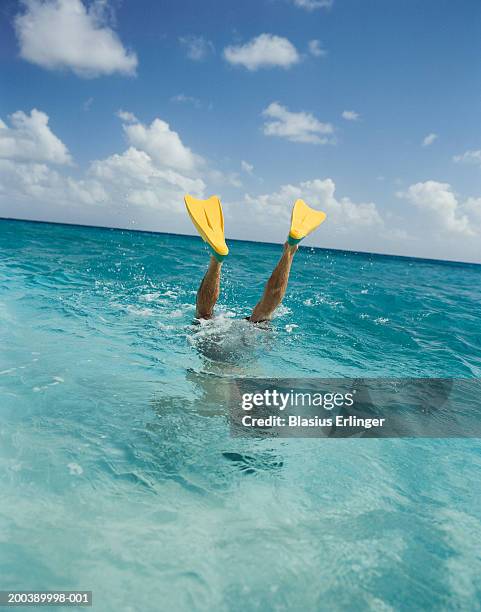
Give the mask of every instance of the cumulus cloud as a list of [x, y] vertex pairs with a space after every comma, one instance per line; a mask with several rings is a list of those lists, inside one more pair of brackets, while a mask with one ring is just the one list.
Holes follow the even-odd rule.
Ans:
[[466, 201], [465, 206], [465, 210], [473, 214], [477, 218], [481, 226], [481, 198], [477, 198], [469, 197]]
[[123, 154], [115, 154], [105, 159], [92, 162], [87, 175], [106, 187], [110, 202], [122, 201], [136, 206], [175, 211], [182, 210], [183, 193], [189, 192], [202, 195], [206, 184], [199, 178], [192, 178], [154, 161], [147, 152], [130, 146]]
[[305, 181], [295, 185], [289, 184], [284, 185], [276, 192], [255, 197], [246, 196], [247, 203], [255, 205], [262, 211], [265, 219], [274, 219], [284, 224], [289, 221], [292, 205], [296, 199], [302, 198], [311, 206], [325, 211], [329, 217], [330, 224], [336, 227], [337, 231], [346, 232], [353, 228], [383, 226], [383, 221], [374, 203], [354, 203], [349, 197], [337, 198], [335, 182], [330, 178]]
[[481, 150], [469, 150], [464, 153], [460, 155], [453, 156], [453, 161], [457, 163], [464, 163], [468, 164], [481, 165]]
[[197, 168], [203, 161], [201, 157], [193, 153], [188, 147], [184, 145], [178, 133], [172, 130], [168, 123], [158, 118], [154, 119], [151, 124], [147, 126], [139, 122], [133, 115], [124, 113], [122, 119], [128, 115], [128, 123], [124, 124], [123, 128], [129, 143], [133, 146], [145, 152], [159, 165], [186, 171], [191, 171]]
[[0, 200], [6, 196], [9, 203], [24, 202], [28, 206], [31, 215], [35, 217], [35, 207], [39, 204], [51, 205], [63, 207], [93, 205], [107, 201], [108, 195], [104, 188], [99, 182], [88, 179], [75, 179], [65, 175], [53, 169], [46, 164], [33, 162], [15, 162], [10, 160], [0, 159]]
[[427, 147], [431, 145], [438, 139], [438, 135], [435, 133], [428, 133], [430, 134], [426, 135], [422, 141], [422, 145], [423, 147]]
[[81, 0], [24, 0], [25, 11], [15, 17], [15, 28], [20, 46], [20, 55], [23, 59], [47, 69], [69, 69], [79, 76], [88, 77], [117, 73], [134, 75], [138, 63], [136, 54], [125, 49], [117, 34], [107, 25], [103, 8], [104, 2], [96, 1], [87, 9]]
[[392, 232], [387, 228], [374, 202], [357, 203], [348, 197], [339, 197], [336, 192], [336, 186], [332, 178], [317, 178], [298, 183], [282, 185], [275, 191], [258, 195], [246, 194], [243, 200], [232, 207], [227, 203], [226, 208], [228, 224], [238, 231], [238, 237], [247, 237], [239, 232], [245, 227], [245, 219], [251, 219], [255, 214], [256, 222], [255, 226], [249, 225], [248, 239], [279, 242], [284, 239], [289, 228], [292, 206], [296, 199], [302, 198], [311, 206], [327, 213], [327, 220], [320, 230], [307, 239], [307, 243], [321, 246], [365, 250], [381, 249], [392, 240]]
[[[327, 221], [321, 228], [306, 240], [307, 244], [326, 247], [375, 252], [395, 253], [413, 256], [459, 259], [463, 257], [479, 261], [478, 237], [466, 233], [461, 245], [459, 232], [443, 232], [444, 228], [434, 224], [429, 209], [427, 217], [415, 206], [404, 206], [401, 213], [392, 209], [383, 216], [381, 208], [373, 202], [338, 195], [338, 190], [332, 178], [316, 178], [302, 182], [284, 184], [274, 191], [258, 195], [248, 193], [244, 199], [233, 204], [226, 202], [227, 226], [233, 228], [239, 238], [244, 238], [245, 219], [256, 218], [256, 226], [250, 225], [248, 237], [255, 240], [279, 242], [285, 237], [289, 225], [292, 205], [296, 199], [301, 198], [314, 208], [327, 212]], [[478, 231], [481, 232], [481, 199], [472, 198], [468, 201], [473, 211], [471, 216], [474, 223], [474, 215], [479, 213]], [[467, 201], [462, 207], [466, 212], [468, 205]], [[422, 195], [418, 193], [417, 197], [421, 199]]]
[[51, 130], [49, 126], [49, 117], [43, 112], [33, 109], [29, 115], [20, 110], [10, 116], [11, 127], [8, 127], [0, 118], [0, 158], [15, 160], [23, 160], [41, 162], [49, 162], [57, 164], [71, 164], [71, 157], [66, 146]]
[[121, 202], [127, 205], [176, 212], [183, 212], [183, 195], [188, 192], [200, 197], [204, 194], [205, 184], [198, 172], [203, 161], [201, 157], [193, 153], [182, 141], [178, 133], [172, 130], [169, 124], [159, 118], [154, 119], [151, 124], [147, 126], [139, 122], [133, 114], [126, 111], [117, 114], [124, 121], [123, 128], [130, 146], [125, 152], [92, 162], [87, 173], [88, 178], [104, 186], [110, 203]]
[[179, 39], [180, 44], [184, 47], [187, 57], [194, 61], [203, 61], [208, 55], [214, 51], [214, 46], [212, 42], [201, 36], [190, 35], [181, 37]]
[[298, 7], [310, 11], [323, 8], [330, 8], [333, 4], [333, 0], [292, 0], [293, 4]]
[[348, 121], [355, 121], [359, 120], [360, 116], [361, 115], [357, 112], [352, 110], [346, 110], [342, 112], [342, 118]]
[[328, 54], [327, 53], [325, 49], [323, 49], [320, 41], [316, 39], [309, 41], [308, 46], [309, 51], [313, 56], [318, 57], [323, 57]]
[[457, 197], [448, 183], [443, 183], [431, 180], [411, 185], [406, 191], [397, 193], [398, 197], [402, 198], [429, 214], [431, 220], [438, 228], [446, 232], [469, 236], [473, 236], [475, 232]]
[[[123, 111], [119, 113], [125, 122], [123, 126], [130, 145], [127, 150], [92, 162], [82, 177], [71, 175], [52, 168], [51, 164], [70, 163], [70, 157], [64, 145], [47, 129], [48, 116], [39, 111], [32, 111], [30, 117], [19, 111], [12, 116], [13, 129], [0, 122], [0, 202], [3, 214], [17, 216], [16, 210], [24, 210], [29, 217], [72, 220], [95, 223], [103, 213], [106, 224], [114, 225], [121, 217], [125, 226], [133, 206], [136, 210], [135, 217], [142, 216], [146, 210], [164, 211], [170, 213], [162, 219], [166, 227], [178, 232], [179, 228], [172, 213], [183, 213], [183, 195], [187, 192], [203, 197], [205, 188], [197, 163], [201, 158], [184, 145], [178, 134], [158, 117], [148, 126], [144, 126], [130, 113]], [[38, 136], [37, 123], [43, 128]], [[176, 219], [183, 219], [181, 214]]]
[[[69, 168], [70, 156], [65, 146], [48, 128], [48, 116], [40, 111], [32, 111], [29, 115], [17, 110], [9, 126], [0, 121], [0, 213], [5, 216], [120, 226], [134, 225], [147, 229], [178, 232], [193, 232], [182, 203], [186, 192], [205, 198], [207, 180], [211, 194], [215, 183], [239, 189], [241, 182], [236, 172], [224, 173], [210, 167], [182, 141], [181, 136], [159, 117], [145, 126], [126, 111], [122, 113], [128, 145], [125, 150], [91, 162], [84, 173]], [[299, 196], [316, 208], [327, 211], [328, 220], [323, 229], [308, 239], [308, 243], [330, 247], [421, 255], [479, 260], [479, 238], [481, 234], [481, 198], [461, 199], [448, 184], [431, 181], [414, 184], [398, 194], [406, 203], [400, 215], [392, 211], [383, 219], [375, 203], [339, 196], [332, 178], [315, 179], [298, 183], [287, 183], [272, 191], [257, 196], [249, 194], [233, 201], [225, 190], [224, 202], [229, 235], [241, 238], [279, 241], [286, 235], [292, 204]], [[248, 175], [253, 171], [252, 164], [242, 159], [240, 166]], [[254, 227], [249, 222], [254, 210], [257, 221]], [[163, 154], [174, 149], [174, 157]], [[38, 132], [37, 123], [45, 129]]]
[[286, 38], [267, 33], [263, 33], [250, 41], [242, 45], [235, 45], [229, 46], [224, 49], [224, 57], [230, 64], [243, 66], [250, 71], [255, 71], [262, 68], [269, 68], [278, 67], [286, 69], [300, 61], [300, 56], [295, 46]]
[[312, 114], [305, 112], [292, 112], [277, 102], [273, 102], [262, 112], [263, 116], [270, 119], [264, 123], [263, 129], [264, 135], [281, 137], [293, 142], [316, 144], [324, 144], [333, 142], [332, 136], [334, 131], [333, 126], [329, 123], [322, 123]]
[[201, 102], [198, 98], [181, 93], [171, 97], [170, 100], [171, 102], [183, 104], [190, 104], [196, 108], [200, 108], [201, 106]]
[[244, 160], [241, 161], [241, 166], [242, 170], [248, 174], [253, 174], [254, 166], [246, 161]]
[[[7, 199], [9, 206], [25, 203], [28, 207], [29, 216], [37, 217], [37, 209], [54, 211], [49, 217], [54, 219], [62, 208], [69, 210], [72, 217], [79, 210], [85, 212], [85, 207], [89, 207], [88, 221], [92, 221], [100, 212], [100, 207], [111, 211], [109, 224], [115, 223], [118, 214], [133, 207], [140, 210], [153, 209], [157, 211], [168, 211], [169, 215], [183, 212], [183, 195], [187, 192], [203, 197], [205, 185], [202, 179], [186, 176], [169, 168], [159, 168], [145, 152], [130, 147], [126, 152], [93, 162], [83, 178], [79, 179], [60, 173], [44, 164], [30, 163], [18, 163], [7, 160], [0, 160], [0, 201]], [[170, 217], [163, 220], [169, 222]]]
[[121, 120], [127, 123], [137, 123], [138, 121], [137, 117], [131, 112], [119, 109], [116, 114]]

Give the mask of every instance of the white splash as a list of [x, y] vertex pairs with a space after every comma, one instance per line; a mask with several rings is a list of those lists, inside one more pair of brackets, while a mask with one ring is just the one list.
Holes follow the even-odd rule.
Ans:
[[160, 292], [155, 292], [153, 293], [148, 293], [140, 296], [140, 300], [144, 302], [152, 302], [159, 299], [160, 295]]
[[151, 316], [155, 313], [152, 309], [148, 308], [138, 308], [134, 306], [128, 304], [127, 308], [127, 312], [136, 316], [140, 316], [145, 317]]
[[273, 318], [278, 318], [284, 316], [288, 314], [292, 314], [292, 313], [291, 309], [281, 304], [276, 310]]
[[70, 475], [81, 475], [83, 472], [83, 468], [77, 463], [69, 463], [67, 466], [69, 470]]

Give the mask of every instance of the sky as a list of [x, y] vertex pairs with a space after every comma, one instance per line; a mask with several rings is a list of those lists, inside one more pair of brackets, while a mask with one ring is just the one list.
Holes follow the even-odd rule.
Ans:
[[185, 192], [199, 197], [220, 196], [224, 207], [226, 237], [283, 243], [288, 232], [291, 207], [298, 197], [328, 214], [327, 222], [305, 242], [314, 246], [454, 260], [481, 262], [481, 3], [477, 0], [267, 0], [2, 0], [0, 4], [0, 216], [7, 217], [195, 234], [182, 202]]

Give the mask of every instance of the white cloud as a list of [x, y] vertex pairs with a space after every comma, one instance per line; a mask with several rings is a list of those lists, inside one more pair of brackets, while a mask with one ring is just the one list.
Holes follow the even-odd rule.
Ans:
[[293, 4], [298, 7], [310, 11], [322, 8], [330, 8], [333, 4], [333, 0], [292, 0]]
[[235, 188], [236, 190], [242, 187], [242, 181], [238, 173], [229, 171], [225, 172], [215, 168], [211, 168], [206, 170], [205, 175], [205, 179], [212, 188], [216, 185], [223, 189], [231, 187]]
[[481, 165], [481, 150], [469, 150], [464, 153], [453, 157], [453, 161], [457, 163], [464, 163], [477, 165]]
[[78, 75], [84, 77], [91, 77], [118, 72], [129, 75], [134, 75], [138, 63], [136, 54], [125, 49], [117, 35], [105, 22], [104, 3], [98, 0], [87, 9], [80, 0], [24, 0], [25, 11], [15, 17], [15, 27], [20, 46], [20, 55], [23, 59], [48, 69], [69, 69]]
[[438, 139], [438, 135], [435, 133], [430, 133], [423, 138], [422, 145], [423, 147], [427, 147], [431, 145]]
[[137, 206], [181, 212], [182, 208], [183, 196], [187, 191], [196, 194], [203, 194], [205, 186], [203, 181], [199, 178], [192, 178], [154, 161], [145, 151], [131, 147], [121, 154], [115, 154], [105, 159], [93, 162], [87, 175], [105, 186], [111, 202], [121, 201]]
[[51, 168], [46, 164], [33, 162], [16, 162], [9, 160], [0, 160], [0, 199], [5, 196], [10, 203], [17, 201], [25, 201], [35, 218], [35, 204], [42, 203], [46, 205], [63, 206], [69, 207], [73, 205], [82, 206], [96, 204], [107, 200], [107, 194], [102, 185], [98, 182], [87, 179], [78, 180], [62, 174]]
[[255, 71], [261, 68], [267, 68], [280, 67], [285, 69], [289, 68], [300, 61], [300, 56], [294, 45], [286, 38], [266, 33], [263, 33], [250, 41], [242, 45], [235, 45], [229, 46], [224, 49], [224, 57], [230, 64], [243, 66], [251, 71]]
[[326, 50], [322, 48], [320, 41], [316, 39], [309, 41], [308, 46], [309, 51], [313, 56], [318, 57], [323, 57], [327, 55], [327, 54]]
[[359, 202], [348, 197], [338, 197], [335, 182], [330, 178], [318, 179], [292, 184], [284, 184], [275, 192], [258, 195], [246, 195], [244, 202], [238, 202], [233, 208], [228, 207], [228, 226], [232, 226], [240, 238], [246, 237], [240, 233], [246, 222], [254, 214], [257, 222], [255, 227], [250, 227], [250, 239], [279, 241], [287, 233], [293, 201], [300, 197], [310, 205], [327, 213], [326, 223], [308, 239], [305, 243], [330, 248], [404, 254], [410, 256], [432, 257], [480, 261], [479, 240], [481, 233], [481, 198], [471, 198], [461, 203], [448, 184], [431, 181], [414, 185], [398, 195], [413, 204], [404, 206], [398, 213], [392, 207], [384, 216], [374, 202]]
[[277, 102], [273, 102], [263, 111], [263, 115], [271, 120], [265, 122], [263, 128], [264, 135], [281, 137], [293, 142], [317, 144], [325, 144], [333, 141], [331, 137], [335, 129], [328, 123], [322, 123], [310, 113], [302, 112], [292, 112]]
[[348, 121], [356, 121], [360, 118], [360, 114], [358, 112], [351, 110], [346, 110], [342, 112], [342, 118]]
[[465, 211], [473, 217], [479, 228], [481, 231], [481, 198], [475, 198], [471, 197], [466, 200], [464, 207]]
[[158, 118], [154, 119], [150, 126], [146, 126], [137, 121], [132, 114], [133, 119], [130, 118], [131, 113], [124, 113], [124, 116], [128, 115], [128, 124], [124, 124], [123, 128], [129, 143], [133, 146], [145, 152], [159, 165], [181, 170], [194, 171], [203, 161], [200, 156], [196, 155], [186, 146], [182, 142], [177, 132], [171, 130], [169, 124]]
[[40, 162], [49, 162], [57, 164], [71, 164], [71, 157], [66, 146], [50, 129], [48, 123], [50, 118], [43, 112], [33, 109], [29, 115], [21, 111], [14, 112], [10, 118], [11, 124], [10, 128], [0, 119], [0, 158]]
[[323, 210], [328, 214], [330, 223], [336, 227], [337, 231], [348, 232], [352, 223], [357, 228], [384, 225], [374, 202], [357, 204], [347, 197], [338, 199], [335, 194], [336, 188], [334, 181], [330, 178], [322, 179], [316, 179], [302, 182], [296, 185], [288, 184], [281, 186], [278, 192], [256, 197], [246, 196], [246, 202], [256, 204], [264, 213], [264, 218], [280, 220], [284, 225], [290, 218], [292, 205], [296, 199], [303, 198], [307, 203], [315, 208]]
[[473, 236], [475, 232], [467, 215], [462, 211], [462, 207], [452, 189], [448, 183], [442, 183], [431, 180], [417, 183], [410, 186], [406, 191], [397, 193], [397, 196], [406, 200], [428, 213], [433, 223], [440, 229], [447, 232], [469, 236]]
[[122, 109], [119, 109], [116, 114], [116, 116], [126, 123], [137, 123], [138, 121], [137, 117], [131, 112], [127, 111], [123, 111]]
[[[136, 144], [122, 153], [92, 162], [84, 175], [79, 178], [53, 169], [49, 163], [67, 163], [59, 154], [62, 150], [51, 146], [51, 140], [22, 139], [15, 133], [15, 138], [5, 139], [2, 158], [8, 155], [9, 159], [0, 159], [0, 203], [3, 213], [8, 212], [8, 216], [18, 216], [17, 210], [24, 211], [22, 216], [92, 223], [128, 225], [133, 217], [141, 219], [147, 210], [164, 211], [163, 226], [177, 232], [183, 220], [183, 214], [171, 215], [184, 212], [183, 195], [187, 192], [203, 197], [205, 186], [197, 168], [191, 167], [200, 157], [194, 155], [182, 142], [177, 133], [172, 131], [166, 123], [156, 118], [149, 127], [137, 123], [124, 124], [128, 139]], [[41, 125], [46, 125], [48, 118], [44, 113], [33, 111], [32, 116], [42, 118]], [[28, 117], [17, 111], [14, 116], [23, 124]], [[0, 133], [9, 131], [5, 124], [0, 122]], [[161, 229], [157, 217], [152, 217], [157, 229]], [[162, 156], [163, 149], [169, 150], [170, 156]], [[131, 114], [123, 113], [125, 119], [132, 120]], [[11, 146], [11, 139], [16, 146]]]
[[[183, 205], [183, 196], [187, 191], [201, 197], [206, 197], [206, 181], [210, 186], [209, 193], [218, 185], [222, 185], [228, 231], [228, 235], [243, 238], [278, 241], [286, 235], [292, 203], [301, 196], [313, 207], [327, 211], [328, 219], [323, 229], [308, 239], [307, 243], [330, 247], [479, 261], [479, 238], [481, 234], [481, 198], [460, 199], [448, 183], [429, 181], [412, 185], [398, 195], [407, 202], [399, 215], [392, 206], [384, 219], [373, 202], [359, 202], [348, 197], [338, 197], [333, 179], [328, 178], [283, 185], [274, 191], [233, 201], [228, 190], [241, 188], [239, 173], [212, 169], [185, 145], [178, 134], [158, 117], [147, 127], [124, 111], [129, 122], [124, 123], [129, 144], [126, 150], [92, 162], [84, 173], [69, 167], [70, 157], [60, 140], [52, 147], [52, 132], [46, 139], [35, 132], [37, 120], [46, 128], [49, 118], [39, 110], [27, 115], [18, 110], [10, 128], [0, 121], [0, 208], [2, 216], [30, 218], [125, 227], [134, 224], [138, 228], [176, 232], [193, 232]], [[169, 139], [176, 143], [177, 151], [172, 159], [161, 152], [171, 149]], [[248, 174], [253, 171], [252, 164], [242, 159], [240, 166]], [[257, 221], [254, 227], [250, 222], [254, 208]], [[138, 130], [133, 134], [127, 130], [134, 127]]]
[[10, 207], [16, 202], [27, 206], [31, 217], [37, 217], [37, 209], [53, 210], [49, 217], [54, 219], [60, 209], [65, 208], [74, 216], [78, 210], [85, 212], [85, 207], [89, 207], [90, 223], [100, 212], [100, 207], [110, 211], [110, 224], [115, 223], [118, 214], [127, 211], [133, 206], [141, 210], [152, 209], [178, 214], [183, 212], [183, 195], [187, 192], [203, 197], [205, 185], [201, 178], [191, 178], [169, 168], [158, 167], [146, 153], [130, 147], [126, 152], [93, 162], [83, 178], [79, 179], [57, 172], [45, 164], [12, 162], [8, 160], [0, 160], [0, 201], [7, 200]]
[[[43, 154], [43, 143], [27, 157], [0, 160], [0, 203], [3, 212], [18, 217], [18, 210], [24, 211], [20, 216], [124, 226], [135, 222], [136, 226], [169, 231], [192, 231], [184, 212], [183, 195], [188, 192], [203, 198], [206, 194], [205, 176], [213, 186], [216, 182], [236, 188], [242, 185], [238, 175], [234, 172], [226, 173], [207, 167], [200, 156], [192, 152], [166, 122], [157, 117], [149, 126], [142, 124], [125, 110], [119, 113], [126, 121], [123, 125], [129, 144], [126, 150], [92, 162], [86, 172], [80, 177], [52, 169], [49, 165], [59, 158]], [[295, 185], [284, 185], [279, 192], [254, 198], [246, 195], [245, 202], [259, 206], [260, 232], [289, 218], [290, 206], [296, 197], [305, 197], [309, 203], [320, 208], [325, 208], [340, 233], [351, 226], [366, 228], [382, 223], [374, 204], [355, 204], [348, 198], [336, 199], [334, 183], [330, 179], [309, 181]], [[242, 159], [240, 168], [248, 174], [253, 173], [253, 165]], [[247, 229], [244, 213], [238, 225], [245, 238]], [[1, 123], [0, 131], [10, 129]], [[264, 240], [266, 235], [262, 234], [257, 237]], [[48, 160], [39, 164], [38, 159]], [[47, 120], [46, 115], [36, 111]]]
[[[289, 228], [292, 206], [296, 199], [303, 198], [310, 206], [327, 213], [327, 220], [320, 230], [307, 239], [307, 243], [329, 247], [371, 250], [380, 236], [388, 242], [391, 232], [385, 228], [383, 219], [373, 202], [357, 203], [346, 197], [337, 197], [335, 182], [330, 178], [309, 180], [294, 184], [284, 184], [277, 191], [256, 196], [246, 194], [243, 202], [239, 202], [234, 208], [227, 207], [228, 220], [235, 230], [242, 230], [246, 224], [245, 219], [251, 219], [255, 213], [256, 222], [255, 226], [249, 226], [248, 239], [279, 241], [285, 238]], [[247, 237], [239, 233], [238, 237]]]
[[244, 160], [241, 161], [241, 166], [242, 170], [248, 174], [252, 175], [254, 168], [254, 166], [246, 161]]
[[171, 97], [170, 100], [171, 102], [185, 104], [190, 104], [194, 106], [196, 108], [200, 108], [201, 104], [201, 102], [198, 98], [181, 93]]
[[191, 35], [187, 36], [179, 37], [179, 41], [185, 50], [188, 58], [194, 61], [203, 61], [208, 55], [214, 51], [213, 43], [201, 36], [196, 36]]

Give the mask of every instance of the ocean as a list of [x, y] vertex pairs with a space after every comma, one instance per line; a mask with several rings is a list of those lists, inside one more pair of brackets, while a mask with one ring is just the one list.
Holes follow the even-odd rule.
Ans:
[[194, 327], [195, 294], [209, 259], [201, 238], [4, 220], [0, 222], [0, 580], [3, 589], [93, 590], [94, 611], [154, 610], [349, 610], [480, 609], [481, 494], [481, 445], [479, 439], [247, 439], [231, 437], [221, 381], [243, 377], [310, 378], [361, 377], [481, 378], [481, 266], [302, 247], [295, 258], [286, 297], [268, 331], [243, 321], [258, 300], [282, 246], [228, 240], [230, 255], [225, 263], [216, 320]]

